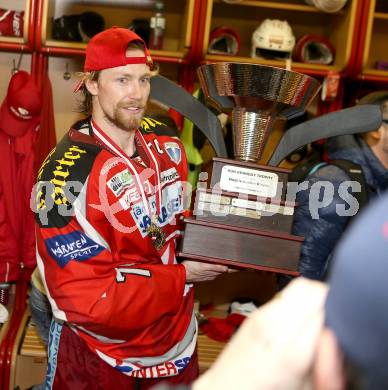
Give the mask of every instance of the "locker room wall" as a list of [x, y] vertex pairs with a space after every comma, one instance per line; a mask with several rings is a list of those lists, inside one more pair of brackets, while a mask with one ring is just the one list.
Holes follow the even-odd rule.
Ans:
[[[50, 57], [48, 61], [48, 73], [52, 86], [56, 133], [57, 140], [60, 140], [74, 122], [83, 117], [77, 110], [77, 102], [79, 99], [80, 93], [74, 93], [73, 90], [79, 79], [76, 75], [76, 73], [82, 71], [83, 62], [83, 58], [72, 58]], [[68, 70], [71, 76], [70, 80], [65, 80], [64, 74]]]

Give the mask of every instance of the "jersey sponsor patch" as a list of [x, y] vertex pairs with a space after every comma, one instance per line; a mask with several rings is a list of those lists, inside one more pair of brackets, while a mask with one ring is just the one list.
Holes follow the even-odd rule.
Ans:
[[69, 205], [70, 203], [66, 196], [68, 195], [65, 190], [68, 179], [72, 172], [78, 168], [77, 165], [84, 155], [87, 155], [87, 151], [76, 145], [71, 145], [66, 148], [60, 158], [55, 160], [56, 165], [52, 167], [52, 172], [49, 171], [50, 180], [42, 178], [42, 174], [45, 166], [50, 162], [51, 153], [48, 160], [47, 157], [38, 174], [39, 182], [47, 181], [53, 184], [52, 190], [52, 194], [46, 194], [46, 191], [42, 189], [42, 185], [38, 186], [37, 197], [37, 210], [42, 210], [46, 208], [47, 196], [51, 196], [55, 204], [59, 206], [62, 205]]
[[180, 177], [179, 174], [175, 168], [171, 168], [167, 170], [162, 172], [161, 171], [160, 178], [161, 186], [163, 186], [174, 181]]
[[106, 161], [101, 171], [101, 175], [104, 175], [108, 173], [110, 169], [111, 169], [119, 164], [119, 161], [117, 160], [114, 161], [109, 163], [107, 162]]
[[61, 268], [64, 268], [71, 260], [80, 261], [85, 261], [99, 254], [104, 248], [80, 231], [75, 231], [70, 233], [56, 236], [45, 240], [45, 244], [48, 252], [52, 258], [56, 261]]
[[128, 169], [124, 169], [124, 170], [118, 173], [114, 176], [107, 182], [107, 186], [109, 187], [116, 197], [120, 196], [128, 186], [130, 186], [133, 182], [132, 174], [130, 173]]
[[134, 185], [133, 187], [126, 189], [125, 193], [124, 194], [119, 200], [119, 201], [121, 205], [124, 210], [128, 210], [131, 206], [133, 204], [137, 202], [141, 199], [140, 195], [137, 190], [137, 189]]
[[127, 366], [116, 366], [115, 368], [127, 375], [132, 376], [136, 378], [153, 378], [168, 377], [177, 375], [181, 373], [188, 365], [190, 363], [191, 357], [186, 357], [173, 361], [169, 361], [155, 366], [147, 367], [143, 367], [135, 370], [131, 367]]
[[181, 161], [181, 150], [177, 142], [166, 142], [164, 145], [166, 151], [168, 155], [172, 162], [176, 163], [174, 164], [179, 164]]
[[[160, 213], [157, 217], [157, 226], [162, 227], [170, 223], [177, 214], [183, 211], [182, 186], [181, 182], [179, 181], [169, 185], [162, 190], [162, 205]], [[142, 236], [145, 237], [148, 233], [147, 229], [151, 224], [151, 218], [146, 212], [143, 202], [139, 202], [133, 205], [130, 212]], [[152, 213], [156, 212], [156, 203], [155, 196], [153, 195], [148, 198]]]
[[[123, 374], [137, 378], [157, 378], [175, 376], [183, 372], [184, 370], [189, 364], [192, 358], [191, 356], [185, 356], [184, 352], [179, 358], [162, 363], [153, 366], [145, 367], [133, 364], [129, 362], [124, 360], [118, 361], [105, 356], [100, 351], [96, 350], [98, 355], [105, 361]], [[191, 353], [191, 347], [190, 350]]]

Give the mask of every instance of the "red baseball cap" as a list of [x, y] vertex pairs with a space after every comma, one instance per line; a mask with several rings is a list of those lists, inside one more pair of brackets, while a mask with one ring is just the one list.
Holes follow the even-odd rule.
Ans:
[[[89, 42], [86, 49], [86, 57], [84, 67], [84, 72], [96, 71], [111, 68], [122, 66], [129, 64], [145, 64], [149, 66], [152, 71], [153, 67], [153, 62], [149, 51], [141, 37], [131, 30], [114, 26], [95, 35]], [[144, 56], [138, 57], [127, 57], [126, 54], [127, 48], [130, 42], [138, 42], [144, 46]], [[77, 84], [74, 89], [74, 92], [78, 92], [84, 84], [86, 78], [82, 78]]]
[[10, 136], [19, 137], [25, 134], [32, 126], [36, 127], [39, 122], [42, 103], [42, 98], [39, 89], [30, 74], [24, 71], [19, 71], [13, 75], [9, 83], [7, 94], [0, 108], [0, 129]]
[[5, 36], [18, 37], [23, 36], [24, 18], [24, 11], [13, 11], [6, 9], [0, 9], [0, 35]]
[[[95, 35], [89, 42], [86, 49], [86, 58], [84, 66], [84, 72], [103, 70], [104, 69], [122, 66], [129, 64], [147, 64], [152, 70], [153, 66], [153, 62], [145, 43], [136, 33], [128, 29], [116, 27], [113, 27]], [[129, 43], [138, 42], [143, 45], [145, 55], [140, 57], [126, 57], [126, 51]]]

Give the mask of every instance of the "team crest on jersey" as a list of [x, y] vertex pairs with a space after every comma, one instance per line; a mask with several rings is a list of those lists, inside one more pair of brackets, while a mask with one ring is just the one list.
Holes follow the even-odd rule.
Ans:
[[63, 269], [71, 260], [80, 261], [84, 261], [99, 254], [104, 248], [80, 231], [75, 231], [70, 233], [56, 236], [45, 240], [46, 249], [50, 255], [58, 264]]
[[174, 142], [166, 142], [164, 145], [164, 147], [169, 157], [174, 163], [179, 164], [181, 161], [181, 150], [178, 144]]

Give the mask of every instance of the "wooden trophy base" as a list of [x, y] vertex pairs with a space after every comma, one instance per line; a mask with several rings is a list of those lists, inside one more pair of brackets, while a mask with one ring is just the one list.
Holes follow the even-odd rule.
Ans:
[[185, 220], [186, 224], [185, 229], [185, 239], [181, 241], [181, 246], [178, 251], [178, 255], [183, 257], [205, 262], [223, 264], [231, 266], [256, 269], [293, 275], [299, 275], [298, 266], [301, 245], [303, 241], [302, 237], [290, 235], [285, 233], [269, 232], [237, 226], [222, 224], [206, 221], [202, 221], [189, 218]]
[[287, 186], [289, 170], [242, 161], [214, 158], [213, 162], [210, 189], [197, 188], [194, 210], [194, 218], [185, 219], [185, 231], [178, 255], [190, 259], [212, 263], [225, 264], [230, 266], [248, 268], [288, 274], [298, 275], [298, 265], [303, 238], [291, 235], [295, 203], [286, 201]]

